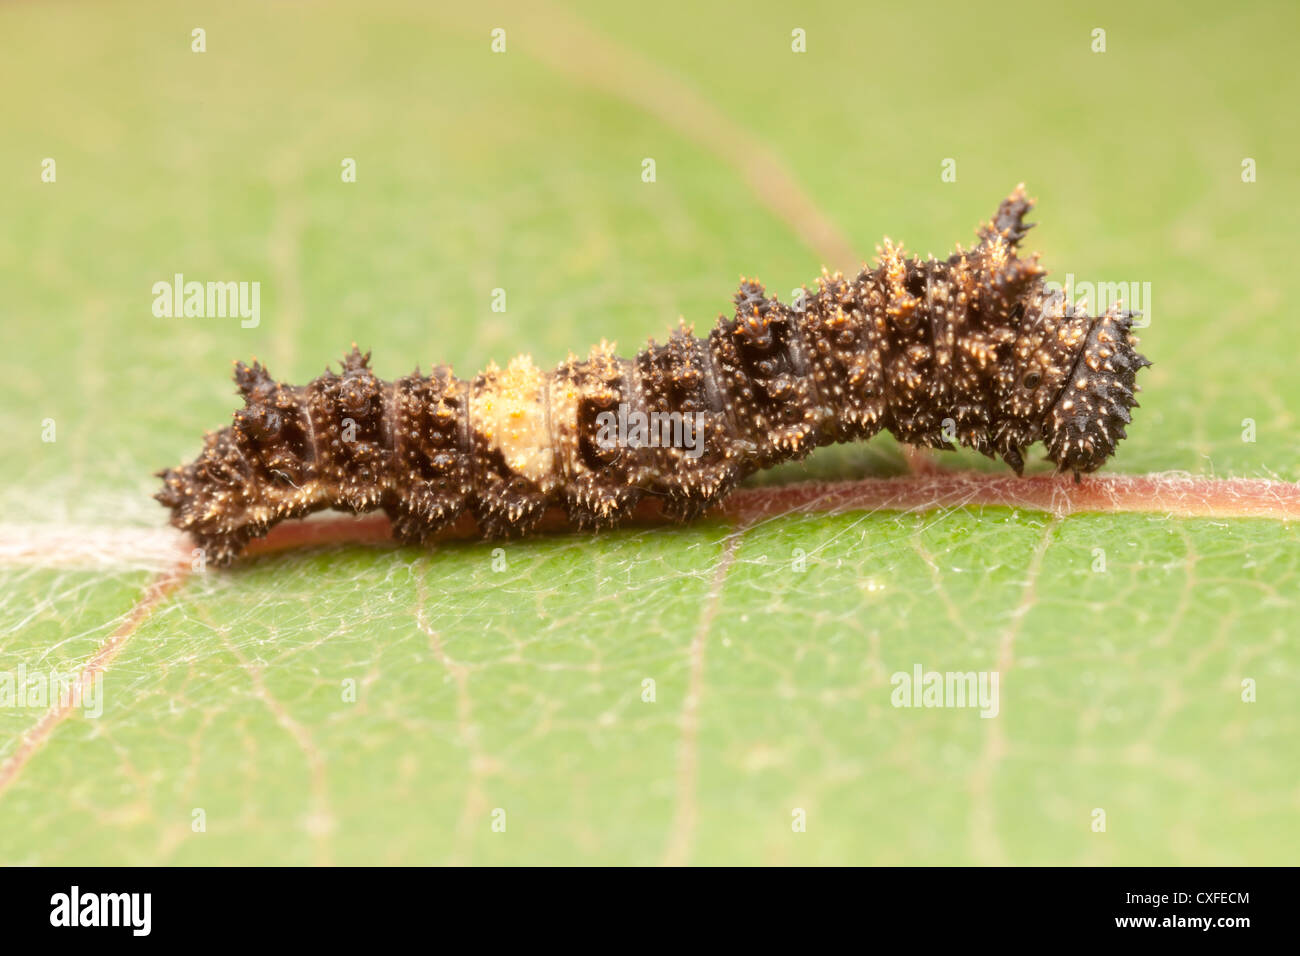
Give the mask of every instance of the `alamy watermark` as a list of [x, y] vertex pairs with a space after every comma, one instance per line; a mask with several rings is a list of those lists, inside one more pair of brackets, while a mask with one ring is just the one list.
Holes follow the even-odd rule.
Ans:
[[256, 328], [260, 323], [260, 281], [211, 281], [204, 283], [185, 280], [182, 273], [176, 273], [171, 281], [161, 280], [153, 284], [153, 316], [160, 318], [216, 318], [239, 317], [242, 328]]
[[78, 885], [72, 885], [68, 893], [57, 893], [51, 896], [49, 922], [52, 927], [121, 927], [130, 929], [134, 936], [148, 936], [151, 931], [151, 893], [147, 892], [82, 892]]
[[894, 688], [891, 694], [891, 705], [900, 708], [979, 708], [982, 719], [996, 717], [999, 711], [999, 675], [998, 671], [960, 672], [925, 671], [918, 662], [911, 672], [900, 671], [893, 674], [890, 681]]
[[648, 413], [633, 409], [626, 403], [620, 403], [616, 412], [606, 411], [596, 415], [597, 430], [596, 443], [603, 451], [618, 448], [671, 447], [685, 449], [687, 458], [698, 459], [704, 450], [704, 431], [706, 419], [704, 412], [690, 413], [652, 411]]
[[80, 675], [61, 674], [56, 671], [28, 673], [25, 663], [20, 664], [15, 672], [0, 672], [0, 708], [49, 708], [55, 706], [66, 708], [81, 708], [89, 718], [99, 718], [103, 711], [103, 673], [96, 673], [88, 680], [83, 680]]
[[1113, 306], [1121, 306], [1130, 311], [1142, 313], [1133, 321], [1132, 328], [1137, 329], [1148, 328], [1152, 322], [1151, 282], [1100, 282], [1078, 281], [1073, 273], [1067, 273], [1064, 283], [1048, 280], [1044, 282], [1044, 290], [1049, 293], [1061, 292], [1069, 305], [1080, 309], [1085, 303], [1093, 315], [1102, 315]]

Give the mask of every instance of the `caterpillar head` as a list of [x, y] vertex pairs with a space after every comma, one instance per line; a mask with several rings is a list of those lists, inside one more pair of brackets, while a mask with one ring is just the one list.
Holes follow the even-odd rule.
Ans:
[[1119, 312], [1112, 308], [1103, 315], [1092, 319], [1085, 340], [1067, 379], [1050, 408], [1043, 423], [1042, 438], [1047, 447], [1047, 457], [1056, 464], [1059, 472], [1073, 471], [1077, 481], [1079, 474], [1094, 471], [1112, 455], [1118, 442], [1126, 436], [1125, 427], [1131, 420], [1130, 409], [1137, 407], [1135, 378], [1138, 370], [1152, 364], [1135, 349], [1136, 339], [1131, 333], [1132, 319], [1141, 313]]
[[1047, 456], [1061, 472], [1073, 471], [1075, 476], [1095, 470], [1112, 455], [1130, 419], [1130, 409], [1137, 406], [1135, 377], [1138, 370], [1151, 363], [1135, 351], [1131, 325], [1135, 314], [1111, 310], [1096, 318], [1068, 305], [1062, 291], [1048, 293], [1041, 288], [1027, 290], [1016, 310], [1023, 313], [1011, 353], [999, 373], [997, 388], [1000, 414], [993, 436], [993, 448], [1019, 473], [1023, 468], [1023, 450], [1041, 439], [1047, 446]]

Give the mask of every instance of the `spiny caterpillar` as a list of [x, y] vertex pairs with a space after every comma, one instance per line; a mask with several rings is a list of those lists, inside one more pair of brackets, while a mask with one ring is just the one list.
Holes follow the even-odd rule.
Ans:
[[[526, 534], [555, 503], [578, 528], [608, 527], [627, 517], [643, 495], [659, 496], [668, 516], [687, 520], [715, 504], [748, 474], [804, 456], [818, 446], [867, 438], [885, 428], [904, 443], [952, 450], [954, 442], [1003, 459], [1020, 474], [1026, 447], [1041, 440], [1059, 471], [1092, 472], [1113, 453], [1135, 406], [1135, 375], [1150, 363], [1133, 348], [1132, 313], [1115, 311], [1092, 318], [1046, 289], [1037, 256], [1017, 258], [1031, 204], [1021, 185], [980, 228], [978, 245], [942, 260], [909, 258], [886, 238], [875, 264], [852, 279], [823, 273], [815, 293], [803, 288], [793, 307], [768, 296], [759, 282], [742, 278], [732, 319], [722, 316], [707, 338], [696, 338], [683, 323], [662, 346], [652, 342], [632, 359], [619, 358], [604, 341], [583, 361], [572, 355], [548, 374], [523, 354], [466, 382], [444, 367], [387, 382], [376, 377], [355, 345], [337, 374], [329, 370], [304, 387], [281, 385], [259, 364], [236, 363], [235, 379], [246, 403], [229, 427], [208, 434], [196, 461], [158, 473], [165, 487], [154, 497], [172, 510], [171, 523], [192, 534], [213, 564], [229, 564], [250, 540], [281, 521], [329, 508], [358, 513], [384, 508], [398, 540], [422, 544], [468, 508], [487, 537]], [[606, 422], [615, 408], [622, 414], [688, 419], [700, 429], [692, 448], [673, 441], [608, 441]]]

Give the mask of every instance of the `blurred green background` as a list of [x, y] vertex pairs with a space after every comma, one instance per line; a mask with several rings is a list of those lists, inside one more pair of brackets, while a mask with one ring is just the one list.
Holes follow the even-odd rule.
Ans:
[[[1152, 283], [1141, 410], [1108, 470], [1300, 479], [1291, 280], [1299, 192], [1295, 4], [846, 4], [162, 3], [49, 2], [0, 5], [1, 420], [13, 453], [0, 459], [0, 503], [11, 540], [27, 527], [160, 529], [151, 471], [193, 456], [203, 431], [230, 420], [230, 361], [258, 356], [282, 379], [307, 380], [358, 341], [384, 377], [447, 360], [463, 375], [526, 350], [545, 366], [606, 336], [630, 352], [683, 317], [707, 328], [745, 273], [783, 296], [827, 267], [854, 270], [886, 234], [918, 253], [947, 253], [1022, 179], [1039, 202], [1030, 240], [1054, 278]], [[1300, 826], [1296, 528], [1280, 521], [1035, 513], [975, 507], [929, 514], [787, 515], [739, 532], [724, 523], [508, 543], [494, 566], [492, 544], [452, 543], [433, 552], [357, 546], [260, 558], [232, 572], [194, 575], [129, 638], [107, 674], [104, 717], [64, 720], [0, 790], [0, 863], [849, 863], [1292, 863]], [[140, 597], [153, 572], [130, 564], [68, 569], [52, 558], [0, 566], [0, 670], [82, 667]], [[1002, 714], [891, 708], [889, 675], [919, 663], [929, 670], [1001, 670]], [[261, 282], [261, 320], [155, 318], [151, 285], [180, 272], [189, 279]], [[898, 474], [899, 448], [887, 439], [827, 450], [760, 481]], [[0, 760], [12, 759], [42, 711], [0, 709]], [[962, 453], [945, 466], [999, 468]]]

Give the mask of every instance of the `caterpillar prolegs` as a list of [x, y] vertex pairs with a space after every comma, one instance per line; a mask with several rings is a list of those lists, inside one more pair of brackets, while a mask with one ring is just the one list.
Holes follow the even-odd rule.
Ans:
[[[742, 279], [731, 318], [722, 316], [704, 339], [682, 324], [662, 346], [653, 341], [633, 358], [619, 358], [607, 342], [544, 373], [525, 354], [464, 381], [443, 366], [388, 382], [376, 377], [355, 345], [341, 365], [301, 387], [277, 383], [262, 365], [236, 363], [235, 378], [245, 403], [228, 428], [208, 433], [197, 460], [159, 473], [164, 485], [155, 498], [172, 510], [171, 523], [191, 533], [214, 565], [231, 562], [249, 541], [280, 521], [328, 508], [358, 513], [383, 508], [400, 540], [420, 543], [468, 509], [488, 537], [527, 533], [554, 504], [579, 528], [615, 526], [647, 495], [659, 496], [668, 515], [687, 520], [715, 504], [749, 473], [803, 456], [818, 446], [866, 438], [885, 428], [905, 443], [944, 449], [960, 444], [1003, 459], [1020, 474], [1025, 448], [1041, 440], [1059, 471], [1091, 472], [1112, 454], [1136, 405], [1136, 372], [1150, 363], [1133, 348], [1132, 314], [1114, 309], [1092, 318], [1046, 288], [1038, 257], [1017, 257], [1031, 203], [1020, 186], [978, 230], [978, 244], [943, 260], [908, 258], [886, 238], [875, 264], [851, 279], [827, 273], [785, 305], [754, 280]], [[608, 417], [616, 411], [637, 421], [687, 420], [698, 427], [693, 443], [648, 440], [643, 427], [609, 440]]]

